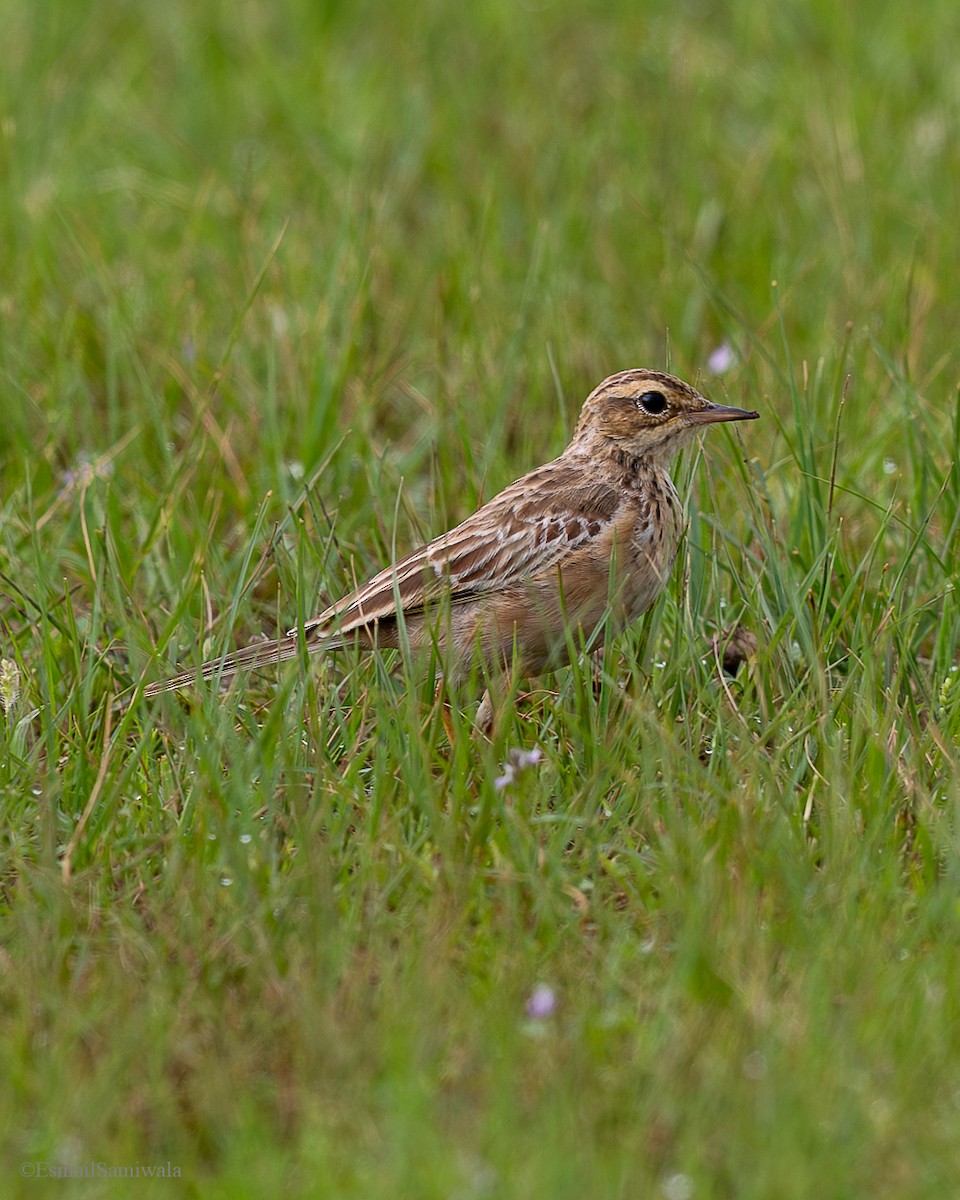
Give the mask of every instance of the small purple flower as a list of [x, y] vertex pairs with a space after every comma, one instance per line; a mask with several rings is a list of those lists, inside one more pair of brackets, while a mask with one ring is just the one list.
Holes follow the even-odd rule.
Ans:
[[508, 751], [507, 760], [503, 765], [503, 773], [494, 780], [494, 787], [496, 791], [501, 792], [514, 782], [518, 774], [529, 767], [538, 765], [544, 757], [542, 749], [535, 747], [533, 749], [525, 750], [518, 748], [512, 748]]
[[535, 986], [526, 1003], [526, 1014], [532, 1020], [542, 1021], [547, 1019], [553, 1015], [557, 1006], [557, 997], [553, 988], [546, 984], [540, 983]]
[[736, 362], [736, 355], [730, 344], [725, 341], [711, 353], [707, 361], [708, 370], [715, 375], [723, 374], [731, 368]]

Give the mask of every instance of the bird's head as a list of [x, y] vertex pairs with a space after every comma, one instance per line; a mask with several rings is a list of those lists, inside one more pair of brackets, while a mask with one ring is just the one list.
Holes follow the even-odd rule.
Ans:
[[582, 444], [584, 449], [599, 448], [597, 442], [611, 444], [633, 458], [669, 459], [708, 424], [758, 418], [758, 412], [713, 403], [688, 384], [666, 373], [644, 369], [632, 369], [620, 372], [604, 380], [586, 399], [578, 421], [573, 445]]

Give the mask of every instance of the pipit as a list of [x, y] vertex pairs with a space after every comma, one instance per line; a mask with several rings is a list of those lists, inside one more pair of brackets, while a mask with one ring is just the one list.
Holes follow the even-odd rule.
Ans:
[[[597, 644], [643, 614], [653, 603], [673, 567], [684, 522], [680, 499], [667, 469], [678, 451], [708, 424], [758, 418], [758, 412], [712, 403], [689, 385], [667, 373], [633, 368], [608, 377], [586, 398], [571, 442], [559, 457], [512, 483], [459, 525], [392, 564], [310, 620], [275, 641], [258, 643], [200, 665], [200, 678], [222, 677], [296, 657], [302, 643], [308, 652], [332, 651], [354, 643], [426, 653], [435, 645], [447, 671], [467, 672], [478, 652], [493, 676], [511, 669], [519, 676], [537, 675], [569, 662], [570, 649]], [[198, 673], [188, 671], [147, 687], [147, 696], [193, 684]], [[490, 730], [494, 708], [487, 692], [477, 715], [478, 728]]]

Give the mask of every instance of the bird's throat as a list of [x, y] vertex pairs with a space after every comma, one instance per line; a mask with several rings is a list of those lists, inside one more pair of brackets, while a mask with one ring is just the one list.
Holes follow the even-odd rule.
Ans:
[[623, 470], [629, 477], [638, 477], [643, 474], [649, 469], [649, 464], [643, 457], [630, 454], [618, 445], [613, 452], [613, 459], [619, 468]]

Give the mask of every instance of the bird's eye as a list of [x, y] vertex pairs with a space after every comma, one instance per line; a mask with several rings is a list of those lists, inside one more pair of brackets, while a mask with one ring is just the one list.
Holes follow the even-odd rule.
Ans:
[[667, 409], [667, 400], [663, 393], [656, 391], [649, 391], [641, 395], [636, 403], [647, 413], [651, 415], [660, 415]]

